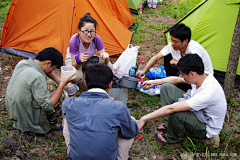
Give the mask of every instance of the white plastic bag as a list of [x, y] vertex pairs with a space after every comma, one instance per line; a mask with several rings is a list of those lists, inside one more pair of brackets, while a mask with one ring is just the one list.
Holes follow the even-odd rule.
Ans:
[[132, 47], [134, 46], [131, 44], [129, 44], [126, 50], [122, 53], [118, 59], [113, 65], [113, 73], [116, 77], [121, 78], [122, 78], [123, 75], [128, 75], [129, 73], [129, 69], [130, 71], [131, 66], [135, 66], [136, 65], [136, 61], [138, 53], [139, 46]]

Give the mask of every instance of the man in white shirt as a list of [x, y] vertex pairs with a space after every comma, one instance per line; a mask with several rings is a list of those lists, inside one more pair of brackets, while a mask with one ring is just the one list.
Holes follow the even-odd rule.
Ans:
[[[210, 139], [219, 134], [223, 126], [224, 121], [226, 113], [227, 105], [225, 95], [221, 86], [212, 74], [208, 74], [204, 73], [204, 65], [202, 59], [196, 54], [188, 54], [180, 59], [177, 66], [180, 71], [181, 77], [174, 76], [168, 77], [164, 79], [152, 80], [143, 82], [142, 86], [145, 88], [149, 88], [154, 85], [159, 84], [163, 84], [161, 90], [161, 102], [163, 107], [157, 110], [142, 117], [139, 121], [139, 129], [141, 133], [143, 131], [143, 127], [146, 121], [158, 118], [164, 117], [166, 123], [161, 125], [156, 129], [164, 131], [155, 135], [156, 141], [163, 143], [177, 143], [182, 141], [182, 139], [185, 135], [185, 130], [189, 132], [193, 137], [198, 138], [206, 138]], [[173, 84], [182, 83], [184, 82], [192, 85], [192, 89], [187, 91], [186, 93]]]
[[171, 39], [171, 43], [170, 43], [166, 46], [157, 54], [150, 59], [143, 70], [136, 73], [137, 75], [141, 76], [145, 74], [158, 60], [164, 57], [164, 66], [166, 71], [166, 75], [169, 76], [174, 76], [178, 75], [179, 70], [176, 67], [177, 64], [181, 57], [183, 57], [183, 56], [191, 53], [195, 53], [199, 55], [203, 61], [205, 70], [206, 74], [207, 73], [213, 74], [213, 70], [212, 63], [210, 57], [205, 49], [197, 42], [193, 40], [189, 40], [191, 39], [191, 29], [183, 24], [178, 24], [170, 30]]

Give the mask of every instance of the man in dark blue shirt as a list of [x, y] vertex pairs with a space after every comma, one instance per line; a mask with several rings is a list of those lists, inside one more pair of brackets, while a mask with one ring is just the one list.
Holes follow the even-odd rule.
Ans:
[[68, 153], [72, 159], [101, 159], [106, 160], [127, 159], [129, 150], [133, 143], [134, 137], [138, 135], [139, 132], [137, 122], [132, 118], [128, 109], [122, 102], [114, 100], [113, 98], [109, 97], [108, 93], [112, 85], [113, 74], [110, 68], [103, 64], [94, 64], [87, 70], [84, 83], [88, 87], [88, 91], [83, 93], [80, 97], [72, 97], [64, 100], [63, 103], [62, 108], [64, 116], [64, 128], [63, 132], [68, 149]]

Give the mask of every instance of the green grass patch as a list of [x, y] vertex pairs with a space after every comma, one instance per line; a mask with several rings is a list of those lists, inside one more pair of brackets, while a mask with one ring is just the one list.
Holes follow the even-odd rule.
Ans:
[[167, 29], [171, 27], [169, 26], [167, 26], [162, 23], [158, 24], [150, 24], [149, 23], [148, 28], [159, 30], [161, 30], [163, 32], [167, 30]]
[[12, 126], [12, 121], [8, 119], [6, 119], [0, 118], [0, 123], [1, 127], [6, 129], [10, 126]]
[[1, 38], [2, 30], [4, 22], [6, 17], [11, 4], [12, 0], [1, 0], [0, 5], [0, 40]]
[[5, 1], [0, 3], [0, 18], [1, 20], [5, 20], [5, 18], [7, 14], [11, 4], [12, 0], [7, 0]]
[[178, 1], [172, 4], [173, 5], [168, 5], [168, 6], [162, 9], [161, 8], [160, 14], [162, 15], [166, 15], [170, 14], [175, 18], [181, 18], [183, 17], [195, 7], [203, 0], [181, 0], [179, 1]]

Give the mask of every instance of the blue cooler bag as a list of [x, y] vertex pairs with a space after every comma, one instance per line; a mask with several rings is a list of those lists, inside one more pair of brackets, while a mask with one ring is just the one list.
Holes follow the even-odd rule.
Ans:
[[164, 66], [161, 66], [157, 67], [151, 67], [147, 72], [147, 74], [149, 78], [150, 79], [165, 78], [166, 76], [166, 72]]

